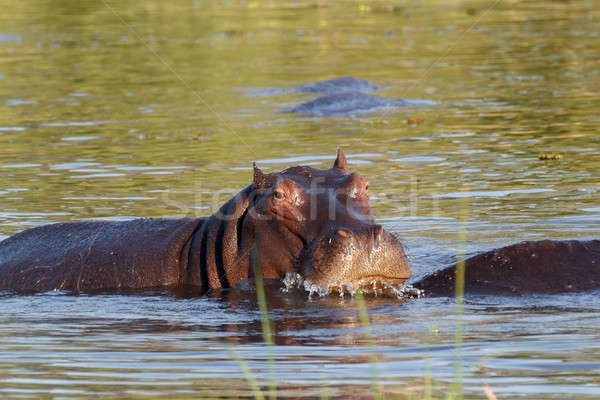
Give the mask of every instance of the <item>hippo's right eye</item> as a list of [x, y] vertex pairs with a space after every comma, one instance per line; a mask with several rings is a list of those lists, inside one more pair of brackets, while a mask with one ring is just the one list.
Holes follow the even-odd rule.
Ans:
[[273, 197], [277, 200], [283, 200], [285, 196], [282, 191], [274, 191], [273, 193]]

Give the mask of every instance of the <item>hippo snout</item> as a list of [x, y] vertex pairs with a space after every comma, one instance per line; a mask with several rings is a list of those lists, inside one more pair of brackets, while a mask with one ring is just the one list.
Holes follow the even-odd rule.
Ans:
[[340, 227], [333, 229], [311, 243], [307, 256], [303, 261], [303, 270], [305, 278], [322, 287], [338, 288], [344, 286], [358, 287], [371, 284], [375, 281], [395, 285], [404, 283], [411, 275], [406, 256], [402, 245], [397, 238], [385, 230], [381, 225], [375, 224], [356, 228]]

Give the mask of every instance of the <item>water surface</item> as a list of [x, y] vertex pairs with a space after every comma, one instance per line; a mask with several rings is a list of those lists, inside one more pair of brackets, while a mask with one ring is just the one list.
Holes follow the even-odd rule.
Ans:
[[[296, 163], [322, 168], [331, 166], [337, 146], [345, 150], [351, 169], [369, 177], [374, 216], [407, 243], [416, 278], [447, 264], [456, 253], [472, 253], [526, 239], [600, 238], [600, 115], [598, 53], [600, 10], [597, 2], [348, 2], [160, 1], [137, 2], [6, 0], [0, 23], [0, 239], [36, 225], [77, 220], [208, 215], [251, 180], [251, 161], [272, 172]], [[191, 300], [158, 295], [98, 296], [51, 294], [0, 297], [0, 398], [50, 398], [57, 399], [254, 397], [237, 355], [245, 360], [264, 391], [274, 377], [280, 398], [371, 397], [373, 382], [381, 384], [388, 398], [442, 398], [453, 390], [465, 398], [482, 399], [486, 385], [500, 398], [600, 398], [599, 308], [596, 293], [516, 298], [472, 297], [462, 307], [450, 299], [367, 299], [374, 345], [370, 345], [353, 298], [310, 298], [304, 293], [281, 293], [273, 287], [268, 302], [274, 333], [274, 373], [271, 367], [254, 294], [242, 288]], [[345, 75], [360, 78], [384, 88], [376, 94], [389, 99], [420, 99], [432, 102], [422, 107], [380, 110], [365, 115], [325, 118], [277, 113], [314, 98], [315, 94], [290, 92], [285, 89]], [[562, 159], [539, 161], [539, 153], [561, 153]], [[283, 89], [272, 97], [251, 95], [264, 89]]]

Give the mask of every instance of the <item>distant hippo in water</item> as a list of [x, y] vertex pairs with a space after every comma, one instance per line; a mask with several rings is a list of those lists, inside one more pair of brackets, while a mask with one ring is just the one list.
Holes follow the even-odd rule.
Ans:
[[294, 88], [294, 91], [299, 92], [305, 92], [327, 94], [334, 94], [346, 92], [369, 92], [383, 89], [383, 87], [372, 84], [367, 81], [351, 77], [342, 77], [323, 81], [305, 85]]
[[[289, 273], [300, 275], [305, 281], [333, 291], [346, 287], [367, 289], [379, 285], [400, 285], [410, 278], [411, 274], [402, 244], [396, 237], [374, 222], [369, 205], [368, 182], [357, 173], [348, 173], [345, 155], [339, 150], [333, 168], [326, 170], [317, 170], [306, 166], [292, 167], [278, 173], [267, 174], [255, 167], [253, 182], [207, 219], [140, 219], [124, 222], [84, 222], [53, 224], [26, 230], [0, 242], [0, 290], [39, 292], [51, 290], [80, 291], [119, 291], [129, 289], [165, 289], [200, 294], [208, 290], [230, 287], [259, 274], [266, 279], [281, 279]], [[515, 245], [468, 259], [466, 263], [466, 292], [502, 294], [560, 292], [600, 288], [600, 241], [578, 242], [541, 241]], [[425, 278], [414, 285], [432, 295], [452, 295], [454, 269], [450, 268]]]
[[429, 105], [434, 103], [422, 100], [399, 100], [387, 99], [379, 96], [358, 92], [346, 92], [319, 97], [280, 112], [285, 113], [294, 113], [317, 117], [340, 116], [348, 116], [364, 114], [378, 110], [405, 107]]
[[253, 95], [264, 96], [276, 95], [290, 93], [309, 93], [330, 94], [334, 94], [352, 91], [353, 92], [362, 92], [366, 93], [383, 89], [383, 87], [375, 85], [367, 81], [351, 77], [341, 77], [295, 87], [287, 88], [276, 88], [259, 90], [252, 92]]
[[432, 105], [436, 102], [421, 100], [388, 99], [368, 93], [370, 92], [385, 89], [366, 81], [350, 77], [342, 77], [290, 88], [281, 88], [261, 90], [252, 93], [258, 96], [265, 96], [289, 93], [317, 93], [325, 95], [282, 111], [282, 113], [290, 113], [301, 114], [314, 117], [345, 116], [351, 116], [369, 113], [377, 110]]

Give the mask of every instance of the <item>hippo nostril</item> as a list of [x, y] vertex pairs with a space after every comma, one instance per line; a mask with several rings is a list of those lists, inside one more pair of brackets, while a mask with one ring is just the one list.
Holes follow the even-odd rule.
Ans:
[[346, 238], [351, 236], [352, 234], [349, 230], [345, 229], [338, 229], [336, 232], [339, 236], [344, 237]]

